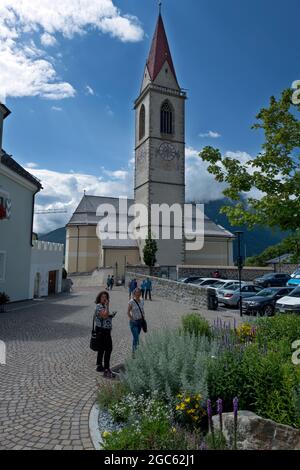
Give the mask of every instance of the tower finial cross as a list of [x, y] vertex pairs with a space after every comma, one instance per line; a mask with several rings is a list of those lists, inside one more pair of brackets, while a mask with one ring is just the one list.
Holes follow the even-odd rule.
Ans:
[[159, 13], [161, 14], [162, 5], [162, 1], [160, 0], [159, 1]]

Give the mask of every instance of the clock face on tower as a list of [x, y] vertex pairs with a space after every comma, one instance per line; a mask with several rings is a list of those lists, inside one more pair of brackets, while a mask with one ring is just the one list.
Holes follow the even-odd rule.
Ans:
[[162, 143], [158, 149], [158, 154], [161, 158], [163, 160], [167, 162], [171, 162], [172, 161], [176, 158], [177, 154], [176, 148], [171, 144], [166, 142], [164, 143]]

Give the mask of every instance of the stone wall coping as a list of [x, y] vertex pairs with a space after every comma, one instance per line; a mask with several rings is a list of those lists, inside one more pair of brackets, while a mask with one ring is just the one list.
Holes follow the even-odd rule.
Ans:
[[[200, 269], [221, 270], [238, 270], [238, 266], [217, 266], [197, 265], [179, 265], [178, 264], [177, 269]], [[256, 271], [260, 270], [265, 271], [269, 271], [273, 272], [273, 268], [271, 267], [260, 267], [246, 266], [242, 268], [244, 269], [242, 270]]]

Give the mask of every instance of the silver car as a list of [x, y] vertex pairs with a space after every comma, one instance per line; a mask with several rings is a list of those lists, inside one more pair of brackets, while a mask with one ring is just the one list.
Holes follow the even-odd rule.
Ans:
[[217, 295], [219, 303], [222, 304], [233, 307], [239, 307], [240, 297], [245, 298], [252, 297], [261, 290], [261, 288], [253, 285], [242, 282], [241, 293], [239, 287], [239, 283], [235, 283], [227, 287], [226, 289], [222, 288], [217, 291]]

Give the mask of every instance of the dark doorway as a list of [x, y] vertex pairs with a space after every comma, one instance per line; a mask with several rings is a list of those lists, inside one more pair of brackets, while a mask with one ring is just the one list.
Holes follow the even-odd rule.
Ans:
[[56, 271], [50, 271], [49, 273], [48, 290], [48, 295], [52, 295], [56, 293]]

